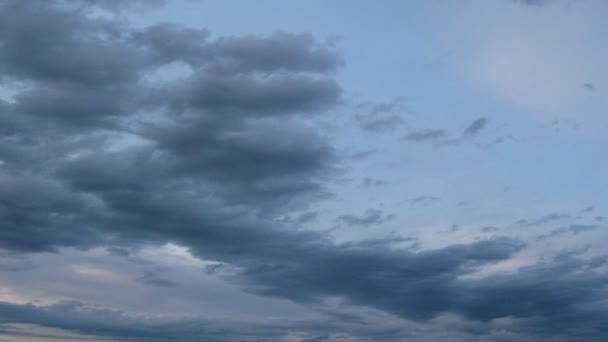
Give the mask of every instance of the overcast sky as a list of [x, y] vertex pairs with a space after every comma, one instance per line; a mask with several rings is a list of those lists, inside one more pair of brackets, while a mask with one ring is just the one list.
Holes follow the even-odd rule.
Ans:
[[268, 0], [0, 0], [0, 340], [9, 342], [104, 341], [593, 341], [608, 340], [608, 134], [608, 2], [603, 0], [465, 0], [395, 1], [332, 0], [290, 1]]

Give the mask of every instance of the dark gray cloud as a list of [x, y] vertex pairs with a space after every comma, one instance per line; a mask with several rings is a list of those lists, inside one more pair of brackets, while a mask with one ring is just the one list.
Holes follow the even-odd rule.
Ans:
[[320, 215], [321, 214], [317, 211], [309, 211], [294, 215], [296, 216], [289, 215], [282, 217], [279, 218], [279, 221], [288, 224], [304, 224], [313, 222], [317, 221]]
[[381, 224], [395, 217], [394, 215], [388, 214], [384, 214], [381, 210], [375, 209], [368, 209], [362, 215], [358, 216], [349, 214], [338, 217], [337, 220], [341, 221], [347, 225], [352, 226], [367, 226]]
[[427, 129], [410, 133], [403, 138], [406, 140], [416, 142], [436, 142], [443, 146], [450, 145], [458, 145], [467, 141], [478, 134], [483, 129], [487, 126], [488, 120], [487, 118], [480, 118], [475, 120], [467, 126], [460, 136], [454, 137], [449, 137], [447, 132], [442, 129]]
[[0, 52], [0, 67], [3, 76], [42, 84], [48, 82], [54, 85], [73, 84], [80, 86], [101, 89], [108, 85], [114, 86], [134, 81], [140, 69], [140, 56], [125, 42], [114, 23], [97, 19], [89, 19], [76, 10], [60, 10], [53, 6], [54, 1], [39, 3], [5, 0], [0, 5], [0, 42], [3, 48]]
[[156, 7], [160, 6], [166, 2], [166, 0], [134, 0], [126, 2], [119, 0], [68, 0], [67, 2], [75, 5], [94, 6], [105, 10], [116, 11], [120, 11], [136, 9], [140, 9], [148, 7]]
[[392, 131], [401, 125], [403, 125], [403, 119], [396, 115], [390, 115], [392, 116], [370, 118], [364, 119], [360, 122], [360, 126], [364, 129], [368, 131], [375, 132], [381, 132]]
[[488, 122], [488, 118], [479, 118], [474, 121], [464, 130], [463, 135], [466, 136], [472, 136], [477, 134], [486, 126]]
[[491, 233], [495, 232], [499, 230], [499, 228], [492, 226], [485, 226], [487, 227], [483, 227], [479, 230], [483, 233]]
[[446, 137], [447, 133], [443, 130], [433, 129], [424, 130], [411, 133], [404, 137], [406, 140], [415, 141], [435, 141]]
[[589, 225], [573, 224], [575, 225], [570, 225], [568, 228], [568, 230], [575, 234], [582, 232], [594, 230], [600, 227], [596, 225]]
[[[598, 269], [607, 263], [603, 257], [584, 260], [575, 257], [570, 253], [564, 253], [550, 262], [525, 268], [515, 275], [502, 275], [483, 280], [471, 287], [475, 294], [470, 298], [463, 298], [464, 306], [461, 307], [465, 314], [483, 320], [490, 320], [498, 314], [507, 312], [514, 317], [526, 318], [530, 320], [522, 325], [522, 329], [526, 328], [542, 335], [547, 338], [551, 335], [583, 340], [592, 336], [606, 336], [608, 332], [602, 321], [606, 319], [605, 306], [593, 304], [600, 292], [606, 290], [606, 285], [601, 283], [606, 281], [607, 275]], [[509, 300], [495, 301], [499, 298], [509, 298]], [[485, 299], [479, 300], [475, 297]]]
[[133, 86], [145, 64], [145, 56], [130, 45], [120, 32], [121, 28], [112, 22], [87, 18], [77, 9], [60, 10], [53, 6], [54, 1], [39, 3], [29, 3], [8, 0], [0, 3], [0, 61], [0, 81], [26, 84], [26, 88], [15, 96], [17, 114], [24, 117], [35, 116], [27, 125], [66, 125], [99, 128], [100, 123], [109, 124], [134, 109], [137, 88]]
[[250, 70], [269, 72], [277, 69], [282, 70], [320, 72], [328, 72], [343, 64], [341, 57], [327, 44], [318, 44], [311, 34], [296, 34], [284, 32], [280, 32], [269, 36], [261, 37], [252, 35], [240, 37], [226, 37], [220, 39], [211, 47], [221, 55], [224, 60], [219, 62], [222, 69]]
[[[581, 259], [572, 253], [565, 253], [542, 264], [524, 268], [514, 273], [502, 274], [476, 279], [458, 277], [480, 264], [502, 260], [520, 248], [517, 241], [500, 239], [416, 253], [400, 252], [393, 259], [382, 243], [374, 248], [352, 245], [344, 246], [342, 252], [332, 255], [338, 258], [331, 263], [315, 264], [330, 255], [323, 254], [308, 263], [308, 267], [270, 267], [251, 269], [241, 275], [246, 277], [254, 291], [281, 296], [298, 294], [298, 300], [309, 301], [317, 296], [338, 294], [353, 303], [375, 306], [396, 314], [424, 321], [444, 310], [458, 313], [475, 321], [483, 322], [487, 325], [463, 325], [458, 328], [479, 338], [491, 338], [493, 319], [501, 317], [515, 318], [514, 322], [501, 328], [510, 334], [521, 333], [523, 338], [538, 340], [557, 338], [568, 340], [604, 339], [608, 335], [608, 331], [604, 323], [607, 317], [606, 309], [597, 301], [605, 290], [608, 278], [600, 269], [607, 264], [606, 258]], [[294, 331], [306, 331], [321, 339], [330, 332], [343, 331], [358, 337], [388, 340], [404, 340], [407, 329], [371, 328], [351, 316], [339, 318], [333, 315], [331, 320], [323, 322], [283, 322], [266, 325], [196, 319], [184, 320], [164, 320], [140, 318], [117, 311], [75, 302], [65, 302], [49, 306], [41, 306], [0, 303], [1, 323], [27, 323], [53, 327], [89, 334], [118, 337], [122, 340], [191, 340], [210, 339], [220, 341], [274, 339]], [[432, 322], [435, 329], [447, 328]], [[296, 287], [286, 293], [287, 285]], [[348, 260], [356, 261], [355, 267]], [[263, 287], [259, 284], [273, 285]]]
[[296, 217], [296, 221], [300, 223], [305, 223], [313, 221], [317, 219], [319, 215], [319, 213], [315, 211], [311, 211], [311, 212], [302, 213]]
[[[112, 126], [116, 117], [126, 114], [129, 109], [128, 100], [123, 97], [126, 89], [120, 87], [104, 89], [87, 88], [75, 85], [59, 85], [50, 87], [45, 86], [21, 93], [16, 96], [16, 111], [38, 117], [50, 123], [80, 127], [93, 127], [102, 128]], [[108, 100], [109, 99], [116, 99], [116, 101]]]
[[[302, 338], [297, 340], [338, 341], [352, 337], [369, 339], [376, 338], [388, 341], [398, 341], [410, 334], [402, 329], [378, 327], [359, 322], [354, 323], [344, 319], [353, 317], [347, 314], [333, 315], [333, 320], [291, 320], [287, 319], [253, 323], [236, 320], [214, 320], [198, 318], [161, 320], [133, 315], [120, 311], [80, 302], [62, 302], [48, 306], [26, 304], [24, 305], [0, 302], [0, 336], [31, 338], [42, 337], [51, 338], [55, 337], [59, 340], [95, 340], [105, 337], [111, 340], [130, 341], [217, 341], [221, 342], [287, 340], [295, 336]], [[82, 337], [62, 336], [56, 332], [54, 336], [44, 331], [36, 331], [39, 326], [51, 327], [82, 334]], [[331, 311], [325, 310], [329, 318]], [[29, 324], [22, 327], [16, 324]]]
[[0, 194], [0, 216], [4, 228], [0, 232], [0, 247], [15, 250], [49, 251], [60, 245], [88, 246], [93, 243], [99, 243], [100, 233], [92, 230], [85, 226], [78, 227], [79, 220], [88, 210], [82, 194], [72, 194], [64, 188], [58, 182], [35, 176], [25, 176], [11, 175], [0, 171], [0, 185], [3, 190]]
[[283, 115], [295, 112], [312, 112], [321, 110], [335, 104], [340, 94], [340, 89], [334, 80], [328, 79], [322, 79], [301, 75], [292, 75], [288, 76], [280, 75], [262, 78], [253, 75], [213, 76], [204, 73], [200, 75], [194, 75], [189, 81], [173, 87], [174, 99], [170, 105], [181, 111], [192, 108], [232, 113], [254, 115]]
[[262, 327], [256, 329], [255, 325], [236, 324], [232, 327], [228, 324], [200, 319], [182, 320], [176, 320], [165, 322], [152, 319], [139, 319], [120, 311], [87, 305], [79, 302], [62, 302], [49, 306], [22, 305], [6, 303], [0, 303], [0, 323], [25, 323], [57, 328], [89, 335], [118, 338], [122, 341], [169, 341], [173, 340], [190, 341], [210, 340], [219, 341], [254, 340], [262, 337], [271, 338], [276, 338], [280, 336], [280, 331], [274, 331], [271, 326], [267, 331]]
[[179, 284], [169, 279], [165, 279], [156, 272], [152, 271], [145, 271], [144, 274], [136, 279], [137, 282], [145, 285], [152, 286], [167, 288], [175, 286]]
[[110, 247], [106, 248], [106, 251], [112, 255], [117, 256], [128, 256], [131, 254], [129, 250], [128, 249], [114, 246], [112, 247]]
[[164, 62], [176, 60], [183, 61], [194, 67], [205, 67], [206, 71], [215, 74], [229, 74], [254, 72], [261, 73], [273, 73], [277, 71], [304, 72], [312, 72], [323, 73], [332, 71], [343, 63], [341, 58], [330, 44], [319, 44], [311, 34], [296, 34], [284, 32], [280, 32], [265, 36], [221, 37], [214, 41], [207, 40], [209, 34], [206, 30], [185, 28], [166, 23], [152, 26], [133, 35], [133, 42], [149, 48], [156, 60]]
[[285, 203], [297, 200], [296, 194], [305, 194], [318, 193], [322, 188], [320, 181], [326, 177], [335, 161], [336, 154], [325, 138], [310, 130], [301, 128], [296, 122], [275, 120], [250, 123], [238, 123], [231, 127], [214, 127], [214, 122], [195, 121], [174, 126], [155, 127], [145, 135], [158, 141], [159, 146], [168, 156], [162, 163], [179, 177], [187, 177], [192, 174], [199, 175], [197, 181], [210, 183], [205, 186], [219, 190], [217, 194], [232, 201], [260, 205], [270, 202], [274, 204]]
[[0, 272], [15, 272], [29, 270], [33, 269], [35, 267], [31, 260], [26, 256], [22, 255], [18, 253], [4, 251], [0, 250]]
[[[341, 102], [341, 88], [331, 75], [343, 62], [335, 49], [306, 34], [277, 33], [273, 35], [210, 38], [208, 32], [167, 25], [136, 29], [110, 17], [88, 16], [79, 6], [117, 6], [118, 2], [80, 1], [78, 6], [60, 6], [58, 1], [31, 2], [0, 0], [0, 81], [5, 85], [20, 83], [14, 103], [0, 102], [0, 190], [0, 247], [12, 253], [2, 257], [6, 272], [28, 267], [21, 255], [33, 252], [59, 252], [62, 247], [85, 249], [102, 246], [117, 255], [127, 255], [129, 250], [143, 245], [161, 246], [169, 242], [186, 247], [194, 257], [217, 262], [232, 271], [221, 274], [250, 293], [282, 298], [318, 308], [329, 298], [340, 298], [344, 303], [376, 309], [402, 318], [425, 322], [448, 312], [479, 322], [508, 317], [532, 321], [529, 329], [549, 334], [558, 323], [567, 323], [557, 331], [578, 337], [583, 321], [569, 317], [600, 317], [588, 320], [591, 333], [601, 336], [607, 331], [596, 323], [606, 316], [606, 308], [596, 305], [605, 290], [606, 278], [592, 271], [597, 263], [565, 258], [567, 263], [532, 267], [507, 275], [476, 280], [465, 277], [480, 268], [508, 259], [525, 247], [521, 241], [504, 237], [423, 250], [399, 246], [412, 238], [391, 238], [339, 244], [322, 232], [296, 229], [299, 224], [311, 221], [316, 215], [298, 216], [294, 213], [311, 212], [313, 200], [329, 196], [326, 184], [340, 167], [340, 159], [327, 138], [308, 124], [308, 118]], [[4, 303], [0, 305], [0, 322], [36, 324], [130, 340], [275, 340], [291, 327], [258, 331], [247, 326], [217, 328], [204, 322], [155, 323], [135, 321], [120, 312], [87, 306], [81, 303], [62, 303], [47, 307]], [[184, 62], [191, 69], [181, 81], [150, 84], [145, 78], [173, 62]], [[382, 223], [393, 217], [372, 208], [361, 215], [344, 215], [338, 219], [345, 224], [364, 226]], [[137, 280], [143, 284], [165, 287], [178, 286], [172, 279], [150, 271]], [[478, 120], [464, 132], [474, 136], [486, 123]], [[327, 339], [329, 327], [310, 338]], [[437, 139], [427, 133], [410, 140]], [[289, 215], [297, 219], [282, 221], [275, 218]], [[583, 270], [583, 276], [573, 274], [576, 267]]]

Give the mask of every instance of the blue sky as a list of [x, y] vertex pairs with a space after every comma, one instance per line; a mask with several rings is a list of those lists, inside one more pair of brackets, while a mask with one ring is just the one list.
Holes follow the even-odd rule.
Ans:
[[114, 0], [0, 1], [0, 241], [0, 339], [8, 341], [49, 341], [68, 338], [85, 341], [230, 341], [263, 340], [292, 341], [436, 341], [599, 340], [608, 337], [607, 259], [608, 161], [603, 157], [608, 146], [608, 67], [607, 23], [608, 3], [599, 0], [327, 1], [135, 1], [129, 6]]

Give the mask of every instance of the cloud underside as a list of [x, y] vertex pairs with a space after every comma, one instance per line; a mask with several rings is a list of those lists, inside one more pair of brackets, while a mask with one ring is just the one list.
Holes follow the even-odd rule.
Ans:
[[[303, 263], [298, 269], [266, 266], [248, 270], [249, 275], [239, 274], [239, 281], [247, 283], [244, 287], [262, 294], [284, 297], [310, 304], [321, 297], [329, 295], [339, 296], [351, 305], [362, 305], [383, 311], [394, 317], [407, 318], [388, 328], [365, 321], [365, 317], [349, 314], [329, 313], [329, 320], [294, 321], [288, 319], [266, 323], [201, 319], [165, 319], [156, 317], [134, 316], [124, 312], [75, 302], [63, 302], [48, 306], [26, 304], [0, 303], [0, 332], [3, 325], [18, 324], [31, 324], [56, 328], [88, 335], [118, 337], [122, 340], [140, 340], [163, 341], [175, 340], [192, 341], [207, 339], [222, 341], [277, 339], [296, 332], [323, 340], [330, 340], [332, 334], [370, 338], [382, 338], [387, 341], [429, 337], [441, 329], [462, 334], [465, 339], [484, 337], [500, 338], [496, 330], [510, 333], [505, 338], [541, 339], [560, 338], [584, 340], [606, 335], [605, 315], [598, 311], [598, 292], [605, 288], [607, 276], [596, 271], [607, 263], [604, 257], [584, 261], [571, 254], [565, 253], [550, 261], [523, 269], [515, 274], [491, 276], [480, 279], [458, 279], [469, 267], [498, 258], [503, 258], [517, 248], [513, 241], [495, 241], [469, 245], [453, 246], [445, 249], [403, 255], [399, 273], [392, 267], [387, 267], [387, 262], [396, 260], [382, 260], [381, 266], [374, 265], [374, 271], [360, 271], [351, 263], [356, 259], [363, 262], [379, 259], [380, 248], [349, 247], [359, 252], [343, 253], [345, 266], [334, 260], [320, 260], [333, 265], [321, 269], [316, 265]], [[446, 314], [457, 314], [461, 320], [445, 320]], [[468, 265], [455, 265], [468, 257]], [[447, 262], [453, 255], [460, 261]], [[365, 269], [373, 265], [363, 265]]]
[[[309, 34], [276, 33], [271, 35], [210, 38], [208, 31], [163, 24], [135, 30], [121, 21], [91, 15], [98, 1], [36, 2], [0, 0], [0, 79], [3, 85], [19, 91], [10, 99], [0, 100], [0, 248], [19, 254], [57, 251], [68, 246], [81, 249], [103, 246], [119, 251], [126, 247], [172, 243], [183, 245], [197, 258], [214, 260], [231, 270], [223, 275], [250, 293], [287, 299], [307, 305], [322, 306], [326, 298], [338, 298], [350, 305], [369, 307], [408, 320], [425, 323], [443, 314], [454, 314], [476, 323], [505, 318], [524, 320], [516, 329], [530, 334], [592, 336], [606, 335], [607, 309], [596, 303], [606, 289], [606, 277], [597, 271], [603, 260], [584, 261], [571, 256], [509, 274], [478, 279], [466, 277], [482, 267], [506, 260], [526, 246], [520, 240], [503, 237], [415, 252], [394, 246], [400, 239], [337, 244], [322, 233], [303, 230], [274, 219], [329, 195], [325, 185], [339, 171], [340, 157], [327, 138], [306, 122], [339, 104], [342, 91], [332, 74], [344, 63], [332, 46], [317, 41]], [[200, 321], [172, 323], [120, 320], [121, 314], [88, 307], [81, 303], [65, 303], [47, 307], [1, 303], [0, 323], [28, 323], [105, 336], [120, 336], [126, 339], [193, 340], [208, 337], [242, 340], [252, 326], [221, 329]], [[366, 224], [387, 219], [377, 212], [368, 212], [365, 217], [343, 216], [343, 222]], [[174, 281], [146, 273], [137, 281], [157, 287], [173, 287]], [[157, 75], [173, 64], [188, 70], [185, 76], [164, 81]], [[413, 140], [436, 139], [444, 134], [430, 131], [409, 138]], [[464, 133], [474, 135], [485, 126], [485, 121], [475, 121]], [[275, 329], [261, 331], [267, 339], [278, 335]], [[116, 9], [109, 1], [104, 9]], [[283, 334], [290, 326], [277, 328]]]

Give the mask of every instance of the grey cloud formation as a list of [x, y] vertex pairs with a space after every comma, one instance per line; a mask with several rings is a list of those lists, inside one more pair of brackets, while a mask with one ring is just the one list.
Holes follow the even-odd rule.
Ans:
[[533, 219], [523, 219], [518, 221], [519, 225], [530, 227], [531, 226], [536, 226], [563, 220], [570, 218], [570, 215], [563, 213], [550, 213], [541, 217]]
[[279, 218], [279, 221], [282, 222], [289, 224], [304, 224], [312, 222], [317, 221], [320, 215], [320, 213], [316, 211], [307, 211], [294, 216], [290, 215], [285, 216]]
[[262, 78], [253, 75], [217, 76], [210, 76], [206, 72], [200, 75], [194, 75], [190, 81], [176, 86], [174, 100], [171, 105], [182, 111], [189, 109], [213, 110], [231, 112], [243, 115], [284, 115], [294, 112], [315, 112], [335, 104], [341, 90], [333, 80], [312, 78], [307, 76], [286, 76], [280, 75]]
[[209, 34], [206, 30], [183, 28], [167, 23], [155, 25], [133, 35], [133, 41], [150, 49], [152, 55], [158, 60], [164, 62], [179, 59], [194, 67], [204, 66], [208, 72], [226, 74], [249, 72], [271, 73], [278, 71], [316, 72], [324, 73], [333, 71], [337, 67], [343, 64], [342, 60], [329, 45], [319, 45], [311, 34], [295, 34], [284, 32], [280, 32], [267, 36], [220, 37], [215, 41], [207, 41]]
[[[470, 313], [481, 319], [490, 319], [497, 314], [508, 312], [514, 317], [526, 318], [530, 321], [522, 325], [522, 329], [526, 328], [542, 335], [546, 338], [552, 334], [583, 340], [592, 336], [606, 336], [608, 332], [602, 321], [606, 319], [605, 306], [594, 304], [596, 296], [607, 287], [603, 284], [607, 279], [605, 272], [601, 271], [601, 267], [606, 264], [606, 259], [602, 257], [584, 260], [574, 257], [570, 252], [560, 255], [551, 262], [522, 269], [518, 274], [511, 276], [496, 276], [481, 282], [473, 287], [476, 294], [472, 297], [497, 299], [498, 297], [509, 298], [509, 301], [491, 302], [470, 298], [463, 308], [465, 312], [472, 309]], [[542, 326], [552, 332], [538, 328]], [[483, 289], [480, 285], [488, 288]]]
[[427, 320], [441, 313], [455, 309], [454, 302], [459, 295], [453, 296], [463, 290], [455, 279], [460, 275], [466, 274], [477, 266], [506, 259], [524, 246], [519, 241], [502, 238], [464, 245], [455, 245], [436, 250], [428, 250], [415, 253], [404, 251], [387, 252], [385, 244], [362, 245], [363, 247], [352, 246], [348, 244], [343, 247], [327, 249], [320, 246], [309, 251], [308, 260], [304, 262], [295, 260], [295, 264], [289, 262], [248, 273], [240, 279], [250, 290], [260, 294], [284, 297], [303, 302], [316, 302], [326, 296], [338, 296], [350, 303], [375, 307], [400, 316], [415, 320]]
[[477, 134], [486, 126], [488, 122], [488, 118], [479, 118], [474, 121], [464, 130], [463, 135], [468, 136], [472, 136]]
[[415, 142], [432, 142], [439, 143], [442, 145], [458, 145], [479, 134], [479, 132], [487, 126], [489, 120], [486, 118], [480, 118], [475, 120], [467, 126], [460, 136], [455, 138], [450, 138], [447, 132], [442, 129], [429, 129], [411, 132], [404, 137], [405, 140]]
[[13, 272], [29, 270], [35, 267], [29, 258], [23, 255], [16, 253], [4, 252], [0, 251], [0, 272]]
[[381, 210], [375, 209], [367, 209], [365, 213], [359, 216], [351, 215], [343, 215], [337, 218], [340, 221], [350, 226], [367, 226], [380, 224], [392, 219], [395, 215], [388, 214], [384, 214]]
[[402, 117], [396, 112], [405, 111], [401, 102], [397, 100], [390, 103], [364, 103], [360, 104], [355, 108], [358, 112], [355, 116], [356, 124], [362, 129], [371, 132], [391, 132], [404, 125], [405, 123]]
[[586, 225], [574, 224], [566, 227], [557, 228], [546, 234], [538, 236], [538, 239], [541, 240], [554, 237], [563, 235], [569, 233], [576, 235], [580, 233], [594, 230], [600, 227], [596, 225]]
[[409, 204], [422, 206], [427, 205], [433, 202], [436, 202], [441, 200], [442, 199], [436, 196], [418, 196], [407, 201]]
[[408, 134], [405, 138], [406, 140], [417, 141], [434, 141], [443, 138], [447, 136], [447, 133], [443, 130], [430, 129], [428, 130], [424, 130], [415, 132]]
[[594, 230], [600, 227], [596, 225], [589, 225], [573, 224], [575, 225], [570, 225], [567, 229], [575, 234], [582, 232]]
[[256, 331], [255, 326], [239, 325], [230, 326], [224, 323], [205, 320], [182, 320], [162, 321], [152, 318], [137, 318], [120, 311], [99, 307], [91, 306], [78, 302], [61, 302], [55, 305], [47, 306], [21, 305], [6, 303], [0, 303], [0, 322], [5, 324], [16, 323], [26, 323], [63, 329], [69, 331], [73, 331], [88, 335], [110, 337], [117, 338], [122, 341], [169, 341], [173, 340], [188, 341], [196, 341], [205, 340], [222, 341], [253, 340], [261, 338], [277, 338], [281, 334], [272, 329]]
[[[162, 320], [152, 317], [133, 316], [128, 313], [79, 302], [62, 302], [48, 306], [11, 304], [0, 302], [0, 313], [9, 312], [13, 314], [12, 318], [0, 321], [0, 333], [27, 338], [60, 336], [66, 340], [70, 337], [83, 341], [104, 339], [126, 341], [220, 341], [257, 341], [280, 340], [315, 341], [344, 341], [344, 339], [381, 339], [385, 341], [399, 341], [416, 334], [400, 327], [376, 325], [375, 322], [363, 322], [355, 315], [326, 310], [323, 313], [328, 319], [299, 321], [286, 319], [277, 321], [249, 323], [237, 320], [226, 321], [198, 318]], [[48, 326], [65, 331], [79, 332], [81, 336], [54, 334], [38, 330], [39, 326]], [[417, 334], [427, 333], [433, 330], [425, 327], [416, 327]]]
[[[531, 332], [549, 334], [557, 325], [561, 334], [605, 336], [606, 308], [596, 304], [605, 292], [606, 277], [595, 271], [600, 263], [576, 259], [524, 269], [509, 275], [467, 279], [477, 269], [507, 260], [526, 246], [520, 240], [503, 237], [416, 251], [398, 246], [408, 238], [373, 239], [354, 244], [336, 242], [320, 231], [302, 230], [274, 218], [311, 210], [308, 205], [329, 195], [326, 185], [340, 166], [340, 159], [327, 137], [316, 131], [306, 120], [340, 103], [342, 90], [332, 75], [343, 62], [335, 49], [306, 34], [277, 33], [273, 35], [209, 38], [207, 31], [167, 25], [136, 29], [119, 20], [89, 16], [84, 9], [58, 5], [58, 1], [31, 2], [0, 0], [0, 68], [3, 84], [23, 83], [12, 102], [0, 102], [0, 223], [0, 247], [12, 253], [2, 261], [10, 272], [28, 266], [15, 256], [36, 252], [60, 252], [65, 246], [84, 250], [104, 246], [116, 255], [128, 255], [130, 248], [171, 243], [186, 247], [195, 258], [214, 261], [232, 270], [223, 276], [246, 291], [319, 307], [330, 297], [352, 305], [368, 307], [409, 320], [425, 322], [450, 313], [478, 323], [506, 317], [525, 320]], [[225, 327], [227, 323], [138, 321], [124, 313], [75, 303], [62, 303], [45, 307], [0, 303], [0, 323], [28, 323], [131, 340], [274, 340], [293, 327], [258, 331], [248, 325]], [[146, 77], [173, 62], [186, 63], [191, 70], [181, 81], [143, 81]], [[372, 208], [361, 215], [344, 215], [338, 219], [345, 224], [364, 226], [382, 223], [393, 216]], [[173, 280], [152, 272], [137, 278], [140, 283], [160, 287], [179, 286]], [[297, 216], [295, 226], [315, 219], [315, 214]], [[469, 136], [481, 131], [486, 121], [468, 127]], [[114, 4], [118, 2], [80, 1], [81, 6]], [[310, 338], [327, 339], [329, 327]], [[588, 332], [577, 317], [588, 318]], [[350, 326], [364, 338], [372, 336]]]
[[370, 177], [365, 177], [361, 182], [361, 184], [362, 186], [367, 188], [372, 187], [377, 187], [382, 186], [386, 184], [386, 182], [381, 180], [369, 178]]
[[499, 230], [499, 228], [492, 226], [487, 226], [480, 229], [480, 232], [485, 233], [491, 233], [495, 232]]
[[99, 90], [108, 85], [117, 86], [134, 80], [139, 70], [138, 64], [142, 62], [137, 54], [126, 43], [110, 21], [88, 19], [74, 10], [60, 10], [52, 5], [53, 1], [38, 3], [5, 0], [0, 4], [2, 23], [0, 38], [3, 47], [0, 57], [0, 66], [3, 72], [3, 76], [40, 83], [47, 82], [57, 86], [75, 84], [82, 86], [94, 87]]
[[318, 218], [319, 214], [318, 212], [312, 211], [313, 212], [309, 212], [303, 213], [297, 216], [296, 221], [300, 223], [304, 223], [316, 220]]
[[97, 7], [105, 10], [114, 11], [118, 11], [118, 12], [126, 10], [139, 9], [149, 7], [156, 7], [160, 6], [166, 2], [166, 0], [133, 0], [126, 3], [120, 0], [68, 0], [68, 2], [76, 5], [81, 4], [87, 6], [93, 5]]
[[112, 247], [110, 247], [106, 248], [106, 251], [111, 254], [109, 255], [120, 256], [128, 256], [131, 254], [129, 250], [128, 249], [114, 246]]
[[151, 271], [145, 271], [144, 274], [136, 279], [137, 282], [146, 285], [150, 286], [163, 287], [167, 288], [169, 287], [173, 287], [177, 285], [177, 283], [171, 280], [161, 277], [157, 272]]
[[512, 0], [515, 2], [520, 3], [525, 5], [534, 6], [540, 6], [545, 5], [553, 1], [554, 0]]
[[587, 82], [588, 83], [584, 83], [581, 87], [586, 90], [590, 92], [592, 92], [596, 90], [596, 88], [594, 84], [593, 83]]
[[[511, 323], [501, 327], [504, 331], [534, 339], [559, 338], [581, 340], [606, 336], [608, 332], [604, 323], [607, 317], [605, 309], [597, 300], [606, 289], [606, 274], [600, 271], [606, 264], [606, 258], [582, 259], [571, 253], [566, 253], [544, 263], [522, 269], [514, 274], [495, 275], [477, 280], [457, 277], [479, 264], [502, 260], [521, 247], [515, 241], [500, 239], [417, 253], [401, 253], [397, 259], [391, 259], [391, 253], [380, 253], [385, 249], [381, 244], [374, 249], [349, 246], [332, 263], [313, 266], [312, 260], [307, 268], [276, 267], [251, 270], [246, 279], [259, 291], [284, 296], [288, 285], [295, 286], [292, 290], [305, 302], [322, 294], [349, 294], [347, 298], [350, 302], [378, 307], [393, 313], [424, 321], [444, 310], [448, 310], [489, 325], [461, 326], [463, 333], [474, 328], [476, 338], [491, 338], [493, 319], [501, 317], [517, 318]], [[355, 336], [389, 340], [406, 338], [408, 329], [369, 328], [365, 325], [352, 324], [352, 319], [326, 322], [284, 322], [280, 324], [243, 324], [204, 320], [161, 320], [153, 318], [139, 318], [117, 311], [75, 302], [65, 302], [46, 307], [5, 303], [0, 304], [1, 323], [31, 323], [90, 334], [119, 337], [123, 340], [168, 340], [177, 338], [186, 341], [204, 338], [221, 341], [246, 340], [246, 336], [256, 339], [275, 339], [292, 331], [309, 331], [314, 336], [323, 336], [330, 331], [344, 331]], [[350, 259], [359, 261], [357, 267], [346, 267], [337, 261]], [[372, 251], [379, 258], [372, 264], [365, 262]], [[315, 261], [326, 261], [327, 255], [321, 255]], [[261, 288], [259, 284], [271, 284], [275, 286]], [[291, 279], [307, 279], [302, 283]], [[415, 275], [415, 280], [406, 280]]]
[[376, 152], [375, 150], [371, 150], [369, 151], [363, 151], [354, 153], [350, 155], [350, 159], [351, 158], [355, 160], [363, 160], [368, 158]]
[[232, 66], [238, 70], [252, 70], [266, 72], [277, 70], [307, 71], [314, 72], [330, 72], [343, 63], [342, 59], [329, 46], [317, 45], [312, 34], [295, 34], [284, 32], [280, 32], [267, 37], [261, 37], [252, 35], [237, 38], [229, 37], [219, 39], [212, 47], [223, 55], [225, 59], [231, 63], [223, 62], [224, 68]]
[[392, 115], [390, 116], [377, 118], [369, 119], [361, 123], [361, 127], [369, 131], [376, 132], [391, 131], [403, 124], [403, 120], [398, 116]]

